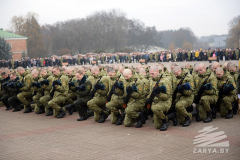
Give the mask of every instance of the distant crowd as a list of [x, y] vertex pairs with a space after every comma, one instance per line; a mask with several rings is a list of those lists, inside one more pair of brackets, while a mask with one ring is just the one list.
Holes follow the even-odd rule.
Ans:
[[0, 60], [0, 68], [3, 67], [15, 69], [18, 67], [24, 67], [22, 68], [32, 67], [36, 66], [36, 67], [60, 66], [64, 63], [67, 63], [69, 66], [74, 65], [95, 64], [102, 63], [100, 64], [119, 63], [138, 63], [141, 59], [147, 62], [167, 62], [196, 61], [208, 61], [208, 57], [217, 57], [218, 60], [239, 60], [239, 47], [234, 49], [218, 49], [210, 50], [212, 49], [204, 50], [200, 49], [195, 51], [184, 50], [178, 49], [180, 50], [165, 51], [150, 53], [142, 53], [138, 52], [128, 53], [117, 53], [113, 54], [109, 53], [94, 54], [90, 55], [66, 56], [60, 57], [62, 56], [39, 58], [35, 59], [25, 58], [18, 59]]

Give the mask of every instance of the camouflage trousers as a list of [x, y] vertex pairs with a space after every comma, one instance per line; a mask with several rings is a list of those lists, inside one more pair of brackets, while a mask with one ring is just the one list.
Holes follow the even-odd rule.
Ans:
[[106, 105], [106, 97], [94, 97], [94, 98], [89, 101], [88, 100], [87, 106], [88, 106], [90, 110], [94, 111], [94, 120], [97, 122], [100, 118], [100, 114], [103, 110], [105, 114], [109, 115], [111, 113], [108, 111], [104, 111], [106, 108], [105, 103]]
[[127, 106], [125, 110], [126, 115], [125, 116], [124, 123], [125, 127], [130, 127], [135, 123], [137, 122], [137, 119], [139, 116], [138, 112], [142, 112], [144, 109], [145, 103], [144, 99], [134, 99], [130, 101], [127, 105]]
[[185, 121], [185, 117], [189, 116], [192, 121], [192, 114], [187, 112], [186, 108], [190, 107], [191, 106], [193, 102], [193, 98], [190, 98], [190, 97], [186, 99], [181, 99], [176, 102], [175, 107], [178, 120], [180, 125], [182, 125]]
[[44, 107], [45, 109], [45, 113], [48, 113], [49, 112], [49, 108], [48, 103], [50, 100], [50, 94], [46, 94], [48, 95], [44, 95], [42, 98], [41, 96], [39, 100], [40, 102]]
[[228, 95], [226, 96], [221, 99], [220, 100], [220, 113], [222, 117], [226, 117], [228, 114], [228, 110], [232, 110], [232, 104], [235, 100], [235, 99], [234, 95]]
[[119, 110], [121, 110], [121, 115], [124, 111], [123, 104], [123, 99], [115, 99], [113, 100], [112, 100], [106, 104], [106, 108], [108, 108], [111, 112], [111, 123], [114, 124], [117, 122], [117, 115], [119, 114]]
[[153, 113], [153, 117], [154, 125], [156, 129], [160, 129], [160, 128], [162, 124], [162, 120], [166, 118], [168, 117], [166, 117], [164, 112], [166, 112], [170, 109], [172, 101], [171, 103], [171, 100], [166, 100], [168, 101], [160, 101], [156, 103], [153, 102], [151, 109]]
[[26, 106], [30, 105], [30, 103], [32, 99], [32, 92], [22, 92], [18, 94], [17, 97], [19, 101], [21, 101], [24, 106], [24, 110], [26, 110]]
[[77, 100], [77, 94], [74, 92], [70, 93], [68, 93], [67, 97], [66, 104], [73, 104], [74, 101]]
[[198, 103], [197, 107], [199, 111], [200, 120], [202, 120], [206, 119], [207, 115], [207, 112], [210, 111], [211, 111], [211, 107], [210, 106], [215, 104], [217, 100], [216, 101], [217, 97], [216, 95], [204, 95], [203, 97], [202, 95], [200, 102], [199, 100], [199, 105]]
[[37, 95], [33, 96], [33, 100], [35, 103], [34, 111], [36, 114], [39, 110], [41, 106], [42, 107], [43, 106], [41, 102], [40, 101], [41, 96], [42, 98], [42, 94], [41, 93], [37, 93]]
[[64, 105], [66, 101], [66, 97], [61, 95], [56, 97], [55, 97], [50, 101], [48, 102], [48, 106], [52, 108], [53, 108], [53, 109], [55, 112], [54, 117], [57, 117], [59, 114], [59, 112], [62, 108], [66, 113], [66, 108], [64, 107], [60, 107]]

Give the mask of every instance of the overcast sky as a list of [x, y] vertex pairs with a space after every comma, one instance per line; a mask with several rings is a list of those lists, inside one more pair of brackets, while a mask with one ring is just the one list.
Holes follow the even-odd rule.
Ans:
[[58, 21], [64, 21], [76, 18], [83, 18], [97, 11], [105, 10], [108, 11], [112, 9], [119, 9], [125, 13], [126, 13], [127, 18], [134, 19], [138, 19], [145, 23], [148, 26], [156, 26], [157, 30], [161, 30], [178, 29], [182, 27], [190, 27], [196, 36], [206, 36], [214, 34], [228, 34], [228, 22], [234, 17], [240, 14], [240, 0], [0, 0], [0, 28], [7, 29], [10, 27], [10, 19], [16, 15], [26, 15], [27, 12], [36, 12], [39, 16], [39, 22], [41, 25], [47, 23], [52, 24]]

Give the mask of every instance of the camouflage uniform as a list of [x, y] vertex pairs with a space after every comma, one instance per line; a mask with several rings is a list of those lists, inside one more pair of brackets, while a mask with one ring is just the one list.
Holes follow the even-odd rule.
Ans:
[[33, 79], [30, 73], [28, 72], [30, 71], [26, 71], [21, 75], [20, 79], [20, 83], [21, 82], [23, 83], [23, 87], [18, 90], [23, 91], [17, 95], [18, 100], [21, 101], [24, 106], [24, 110], [26, 110], [26, 107], [29, 106], [32, 98], [32, 85]]
[[[160, 93], [160, 94], [155, 96], [152, 104], [151, 109], [154, 115], [153, 116], [154, 125], [156, 129], [160, 129], [160, 128], [162, 125], [162, 120], [166, 118], [165, 113], [170, 109], [172, 102], [172, 85], [168, 75], [166, 75], [164, 74], [161, 79], [159, 84], [157, 85], [160, 86], [165, 85], [167, 90], [166, 93]], [[151, 78], [150, 81], [150, 90], [148, 99], [153, 91], [153, 87], [154, 88], [156, 83], [159, 79], [161, 74], [155, 78]]]
[[[67, 104], [73, 104], [74, 101], [77, 100], [77, 95], [75, 91], [75, 86], [70, 86], [69, 89], [67, 97], [67, 102], [66, 100]], [[70, 75], [69, 77], [68, 75], [69, 81], [69, 82], [73, 81], [75, 83], [77, 80], [76, 76], [75, 78], [74, 75]]]
[[[123, 97], [124, 91], [122, 89], [116, 88], [113, 93], [111, 97], [111, 101], [106, 103], [106, 108], [108, 108], [111, 112], [111, 120], [112, 124], [115, 124], [117, 121], [117, 117], [118, 119], [117, 114], [118, 116], [119, 112], [120, 109], [122, 114], [124, 112], [123, 103]], [[116, 73], [116, 75], [110, 78], [109, 83], [109, 93], [110, 91], [111, 90], [113, 85], [117, 79], [120, 74], [118, 73]], [[119, 80], [119, 81], [123, 81], [124, 79], [122, 75]]]
[[237, 83], [238, 73], [237, 71], [233, 71], [235, 72], [230, 72], [230, 74], [233, 78], [235, 82], [236, 83]]
[[[57, 117], [59, 115], [59, 111], [62, 109], [65, 113], [66, 109], [65, 107], [61, 108], [61, 105], [64, 105], [66, 101], [66, 99], [68, 92], [69, 89], [68, 84], [68, 77], [64, 75], [62, 75], [58, 74], [60, 75], [55, 75], [54, 80], [52, 81], [58, 80], [59, 76], [60, 78], [60, 80], [62, 85], [55, 85], [56, 89], [54, 93], [53, 99], [52, 100], [48, 102], [48, 106], [52, 108], [55, 112], [54, 116]], [[54, 88], [51, 88], [53, 89], [50, 91], [51, 93]]]
[[[138, 112], [142, 112], [144, 109], [145, 101], [143, 93], [144, 84], [143, 83], [140, 79], [137, 79], [136, 83], [137, 89], [137, 91], [132, 93], [131, 96], [131, 97], [127, 105], [127, 107], [125, 110], [126, 116], [125, 114], [124, 124], [126, 127], [130, 127], [131, 126], [135, 123], [136, 123], [139, 116]], [[137, 77], [138, 78], [137, 74], [133, 74], [131, 78], [127, 79], [126, 78], [123, 82], [124, 86], [124, 97], [128, 96], [127, 95], [126, 89], [128, 86], [132, 86], [132, 85]]]
[[[109, 89], [109, 78], [107, 76], [103, 76], [100, 81], [99, 84], [102, 84], [106, 87], [103, 89], [98, 89], [95, 94], [93, 98], [89, 101], [88, 101], [87, 105], [89, 108], [89, 109], [94, 111], [94, 120], [97, 122], [100, 118], [100, 113], [104, 110], [106, 109], [105, 103], [106, 101], [106, 97], [108, 93]], [[93, 85], [94, 86], [100, 77], [101, 75], [101, 73], [97, 74], [99, 75], [94, 76], [94, 79], [91, 78], [91, 81]], [[104, 111], [105, 114], [109, 115], [111, 113], [108, 111]]]
[[47, 75], [41, 78], [43, 79], [40, 80], [44, 81], [42, 80], [46, 80], [49, 82], [46, 84], [44, 84], [41, 86], [43, 90], [42, 98], [41, 96], [39, 102], [42, 104], [45, 109], [45, 113], [48, 113], [49, 112], [49, 108], [48, 103], [49, 102], [51, 98], [50, 96], [50, 92], [52, 88], [52, 82], [54, 81], [54, 77], [53, 76], [49, 76]]
[[[183, 85], [189, 83], [191, 87], [191, 89], [187, 90], [185, 89], [182, 93], [178, 92], [175, 101], [173, 102], [173, 106], [174, 104], [176, 109], [177, 115], [177, 117], [179, 121], [179, 125], [180, 123], [182, 125], [185, 121], [185, 117], [189, 116], [190, 119], [192, 119], [192, 114], [187, 112], [186, 108], [190, 107], [192, 105], [194, 98], [194, 88], [193, 78], [191, 74], [189, 72], [183, 81], [182, 84]], [[183, 71], [178, 77], [174, 76], [173, 81], [173, 91], [174, 91], [179, 83], [186, 72]]]
[[218, 80], [218, 82], [217, 86], [218, 90], [221, 90], [223, 87], [223, 85], [226, 81], [226, 85], [232, 84], [234, 86], [234, 90], [233, 90], [227, 94], [223, 94], [221, 95], [223, 96], [219, 97], [220, 109], [220, 113], [222, 117], [226, 117], [228, 114], [228, 110], [232, 110], [232, 103], [237, 100], [236, 89], [236, 85], [234, 80], [230, 75], [226, 74], [224, 74], [221, 78], [217, 78]]
[[210, 109], [210, 105], [212, 105], [216, 104], [218, 97], [217, 80], [217, 79], [209, 69], [207, 69], [205, 73], [201, 75], [200, 73], [198, 76], [198, 78], [195, 83], [196, 85], [196, 90], [195, 94], [197, 94], [200, 89], [200, 88], [202, 84], [208, 76], [211, 72], [211, 74], [208, 80], [207, 79], [207, 83], [211, 83], [212, 87], [213, 88], [209, 90], [205, 90], [202, 97], [197, 106], [197, 107], [199, 111], [200, 120], [202, 120], [206, 119], [207, 115], [206, 111], [207, 112], [210, 112], [211, 108]]
[[[40, 102], [40, 98], [42, 97], [42, 92], [43, 88], [42, 90], [41, 85], [37, 86], [32, 87], [33, 93], [33, 100], [35, 103], [34, 107], [35, 109], [34, 108], [35, 113], [38, 113], [39, 110], [42, 105]], [[40, 76], [36, 77], [38, 78], [34, 78], [33, 83], [37, 82], [37, 83], [41, 81], [42, 80], [44, 79]]]

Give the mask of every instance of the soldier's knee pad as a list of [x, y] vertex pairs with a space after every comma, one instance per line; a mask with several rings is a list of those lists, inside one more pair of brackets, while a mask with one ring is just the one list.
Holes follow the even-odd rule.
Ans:
[[48, 104], [49, 108], [50, 107], [54, 105], [53, 101], [49, 101]]
[[38, 100], [37, 96], [33, 96], [33, 98], [32, 98], [34, 102]]
[[87, 102], [87, 106], [91, 109], [94, 104], [94, 102], [95, 101], [91, 100]]
[[23, 94], [21, 93], [20, 92], [17, 96], [18, 99], [24, 98]]

